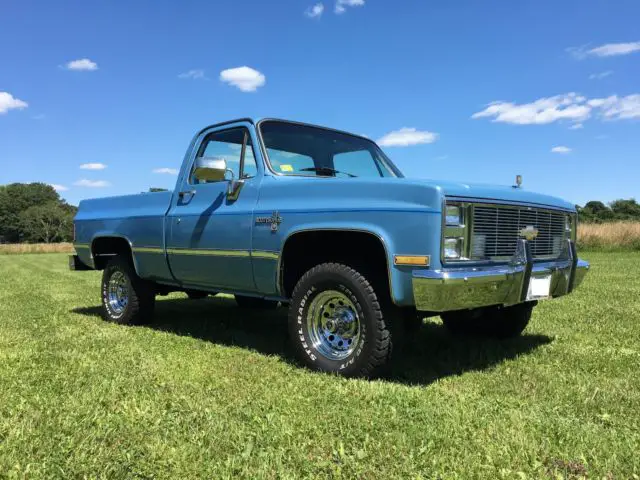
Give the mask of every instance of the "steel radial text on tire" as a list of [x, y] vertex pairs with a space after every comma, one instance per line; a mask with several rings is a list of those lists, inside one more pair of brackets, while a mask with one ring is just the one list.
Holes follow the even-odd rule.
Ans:
[[[289, 333], [295, 353], [302, 363], [315, 370], [340, 374], [347, 377], [369, 377], [378, 375], [389, 362], [391, 349], [391, 332], [376, 292], [365, 276], [349, 266], [336, 263], [325, 263], [316, 266], [305, 273], [294, 288], [289, 311]], [[381, 291], [380, 296], [387, 294]]]

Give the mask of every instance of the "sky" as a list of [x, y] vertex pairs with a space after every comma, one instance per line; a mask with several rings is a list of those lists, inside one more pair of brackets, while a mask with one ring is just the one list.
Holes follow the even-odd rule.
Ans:
[[377, 141], [407, 177], [513, 185], [517, 173], [523, 176], [523, 188], [564, 198], [578, 204], [640, 196], [640, 3], [636, 0], [478, 0], [232, 0], [61, 1], [4, 0], [0, 4], [0, 184], [38, 181], [54, 185], [63, 198], [76, 205], [81, 199], [147, 191], [151, 187], [172, 188], [186, 148], [196, 131], [210, 124], [240, 117], [277, 117], [318, 124], [362, 134]]

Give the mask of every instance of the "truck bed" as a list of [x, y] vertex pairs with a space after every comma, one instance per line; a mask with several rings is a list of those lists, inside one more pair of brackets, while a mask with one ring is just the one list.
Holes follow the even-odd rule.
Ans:
[[[75, 245], [81, 260], [90, 265], [89, 250], [83, 245], [90, 246], [95, 237], [106, 236], [124, 237], [128, 239], [134, 252], [135, 258], [146, 261], [137, 262], [141, 268], [140, 275], [149, 278], [164, 280], [171, 278], [164, 256], [159, 254], [164, 250], [165, 242], [164, 228], [165, 216], [169, 208], [172, 192], [153, 192], [131, 195], [85, 200], [80, 203], [78, 212], [75, 219], [76, 230]], [[152, 258], [142, 258], [152, 254], [154, 261], [148, 261]]]

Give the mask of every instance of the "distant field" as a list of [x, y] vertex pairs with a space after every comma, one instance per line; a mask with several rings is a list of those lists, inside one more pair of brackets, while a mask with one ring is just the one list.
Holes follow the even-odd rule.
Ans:
[[43, 253], [73, 253], [74, 249], [72, 243], [28, 244], [0, 244], [0, 255], [5, 254]]
[[286, 309], [265, 312], [240, 310], [229, 296], [191, 302], [178, 293], [158, 300], [156, 322], [147, 327], [125, 327], [103, 322], [99, 316], [99, 272], [68, 272], [65, 255], [12, 255], [0, 259], [0, 361], [0, 478], [393, 478], [494, 479], [559, 478], [628, 479], [640, 474], [640, 276], [640, 252], [586, 254], [593, 267], [584, 284], [572, 296], [540, 304], [524, 337], [505, 342], [452, 338], [436, 319], [429, 320], [409, 344], [388, 378], [374, 381], [345, 379], [306, 371], [295, 364], [286, 342]]
[[578, 233], [578, 248], [586, 249], [609, 250], [640, 250], [640, 223], [636, 222], [613, 222], [615, 223], [593, 224], [579, 224]]

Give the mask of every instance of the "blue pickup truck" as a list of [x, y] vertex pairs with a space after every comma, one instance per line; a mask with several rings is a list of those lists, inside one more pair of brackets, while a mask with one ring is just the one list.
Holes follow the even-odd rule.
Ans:
[[390, 359], [393, 340], [397, 342], [403, 329], [417, 326], [415, 319], [437, 314], [453, 334], [480, 334], [504, 338], [518, 335], [526, 328], [537, 301], [567, 295], [581, 283], [590, 265], [577, 257], [575, 244], [577, 221], [575, 206], [554, 197], [528, 192], [518, 186], [498, 187], [403, 178], [402, 173], [373, 141], [358, 135], [292, 121], [240, 119], [210, 126], [197, 133], [187, 151], [173, 192], [160, 192], [81, 201], [74, 225], [76, 254], [70, 257], [70, 268], [103, 270], [101, 294], [103, 315], [109, 321], [132, 324], [151, 320], [156, 296], [179, 290], [196, 299], [222, 292], [234, 295], [240, 308], [274, 308], [279, 304], [289, 304], [289, 335], [300, 360], [310, 368], [350, 376], [375, 376]]

